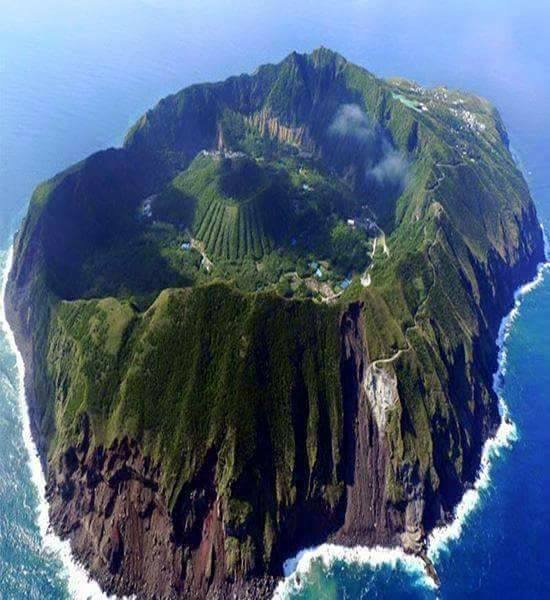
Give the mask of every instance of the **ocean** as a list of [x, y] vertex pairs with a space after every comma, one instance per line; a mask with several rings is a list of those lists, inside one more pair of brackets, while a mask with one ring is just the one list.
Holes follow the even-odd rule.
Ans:
[[[221, 79], [236, 73], [253, 71], [258, 64], [280, 60], [292, 50], [307, 51], [324, 44], [381, 76], [403, 75], [425, 85], [443, 84], [485, 95], [499, 108], [536, 203], [541, 222], [550, 229], [550, 81], [545, 75], [550, 67], [549, 3], [539, 0], [446, 0], [382, 0], [253, 2], [152, 0], [96, 0], [80, 4], [68, 0], [0, 0], [0, 264], [3, 275], [9, 266], [11, 241], [35, 184], [99, 148], [120, 144], [127, 126], [163, 96], [193, 82]], [[494, 382], [511, 420], [487, 446], [477, 486], [466, 495], [453, 526], [435, 534], [430, 547], [442, 584], [434, 590], [418, 562], [398, 552], [321, 546], [287, 562], [289, 577], [278, 590], [279, 597], [300, 599], [411, 598], [550, 598], [550, 554], [550, 469], [550, 272], [542, 269], [536, 282], [519, 292], [515, 309], [502, 326], [500, 370]], [[21, 383], [23, 365], [3, 316], [2, 306], [0, 338], [0, 599], [101, 598], [98, 588], [71, 559], [67, 546], [47, 531], [47, 509], [43, 497], [43, 480], [30, 435]]]

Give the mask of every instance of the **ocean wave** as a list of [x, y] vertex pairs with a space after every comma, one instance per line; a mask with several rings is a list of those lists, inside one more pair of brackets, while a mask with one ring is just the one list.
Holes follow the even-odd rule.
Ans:
[[[508, 408], [502, 395], [502, 389], [507, 360], [506, 341], [509, 337], [512, 326], [520, 311], [521, 304], [524, 297], [539, 286], [544, 280], [545, 271], [550, 268], [550, 247], [543, 228], [546, 262], [540, 264], [533, 280], [516, 290], [512, 310], [502, 319], [496, 343], [498, 347], [498, 368], [493, 377], [493, 388], [499, 399], [499, 407], [501, 422], [494, 436], [486, 441], [483, 448], [478, 475], [472, 487], [465, 492], [460, 502], [455, 508], [453, 520], [447, 525], [434, 529], [428, 537], [428, 556], [435, 564], [442, 552], [449, 551], [450, 542], [458, 540], [469, 517], [479, 504], [484, 490], [489, 488], [491, 468], [495, 459], [499, 457], [504, 449], [511, 447], [518, 435], [517, 429], [510, 417]], [[407, 554], [400, 548], [376, 548], [357, 547], [351, 548], [327, 544], [302, 551], [295, 557], [286, 561], [284, 565], [285, 578], [278, 585], [273, 595], [274, 600], [282, 600], [291, 597], [307, 585], [307, 576], [315, 563], [319, 564], [328, 572], [335, 563], [354, 564], [375, 569], [385, 566], [403, 569], [408, 572], [415, 574], [422, 583], [433, 588], [435, 584], [426, 574], [423, 561], [419, 558]]]
[[300, 551], [296, 556], [286, 561], [283, 566], [285, 577], [276, 588], [273, 596], [273, 600], [285, 600], [303, 589], [308, 584], [308, 575], [312, 572], [314, 565], [320, 565], [325, 572], [329, 572], [335, 564], [341, 564], [361, 566], [367, 566], [372, 569], [378, 569], [384, 567], [399, 568], [411, 574], [425, 585], [429, 587], [436, 587], [433, 581], [426, 573], [424, 563], [419, 557], [407, 554], [399, 547], [390, 548], [382, 547], [346, 547], [333, 544], [324, 544], [317, 547]]
[[68, 589], [71, 597], [77, 600], [103, 600], [110, 598], [102, 592], [98, 584], [90, 578], [84, 568], [76, 561], [72, 555], [69, 542], [61, 540], [53, 531], [49, 524], [48, 505], [45, 495], [46, 482], [37, 449], [32, 436], [29, 414], [25, 396], [24, 384], [25, 366], [22, 356], [17, 347], [14, 334], [6, 318], [5, 305], [5, 296], [7, 280], [13, 261], [13, 247], [10, 247], [5, 258], [1, 287], [0, 326], [16, 359], [17, 377], [17, 400], [21, 420], [23, 441], [27, 452], [31, 478], [37, 493], [36, 519], [40, 534], [44, 551], [59, 559], [63, 567], [67, 580]]
[[482, 491], [488, 488], [490, 484], [490, 473], [494, 459], [500, 456], [503, 449], [511, 447], [512, 443], [517, 440], [517, 428], [508, 415], [508, 410], [504, 401], [499, 397], [499, 407], [501, 414], [501, 423], [494, 437], [489, 438], [484, 445], [477, 478], [472, 487], [465, 492], [455, 510], [453, 520], [447, 525], [434, 529], [428, 537], [428, 557], [435, 563], [443, 551], [449, 550], [449, 543], [459, 539], [469, 516], [477, 507], [482, 497]]
[[428, 556], [435, 563], [443, 550], [448, 550], [448, 543], [459, 538], [468, 517], [478, 505], [481, 499], [482, 491], [488, 488], [490, 483], [490, 471], [495, 458], [500, 456], [502, 450], [510, 447], [517, 439], [518, 435], [517, 428], [510, 417], [508, 407], [502, 395], [504, 377], [506, 373], [507, 359], [506, 341], [510, 334], [513, 324], [520, 312], [521, 304], [525, 296], [541, 285], [544, 280], [545, 271], [550, 267], [547, 238], [544, 234], [546, 262], [540, 264], [534, 279], [515, 290], [513, 309], [501, 320], [496, 343], [498, 348], [498, 367], [493, 376], [493, 389], [498, 397], [501, 422], [495, 435], [487, 440], [483, 448], [478, 476], [472, 488], [466, 491], [456, 508], [452, 522], [443, 527], [434, 529], [428, 539]]

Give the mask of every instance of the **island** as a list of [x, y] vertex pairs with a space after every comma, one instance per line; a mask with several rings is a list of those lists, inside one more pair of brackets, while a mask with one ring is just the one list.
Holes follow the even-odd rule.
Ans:
[[500, 321], [513, 305], [514, 289], [531, 279], [544, 256], [542, 232], [528, 188], [511, 154], [506, 130], [496, 109], [483, 98], [441, 87], [428, 89], [404, 79], [383, 80], [324, 47], [217, 83], [193, 85], [160, 101], [131, 128], [122, 147], [100, 151], [38, 186], [14, 243], [14, 262], [6, 290], [7, 314], [25, 363], [25, 387], [33, 432], [45, 473], [52, 526], [107, 593], [145, 598], [268, 598], [283, 573], [283, 562], [303, 548], [321, 544], [398, 546], [423, 558], [432, 577], [438, 577], [426, 554], [427, 535], [450, 520], [463, 494], [475, 480], [484, 443], [497, 430], [501, 417], [492, 384], [497, 365], [497, 337]]

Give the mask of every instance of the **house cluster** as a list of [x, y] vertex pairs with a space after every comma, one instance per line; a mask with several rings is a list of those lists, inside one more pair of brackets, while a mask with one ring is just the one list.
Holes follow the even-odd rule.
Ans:
[[[333, 300], [340, 296], [352, 283], [352, 275], [348, 274], [344, 279], [339, 282], [335, 282], [331, 277], [331, 273], [327, 263], [321, 264], [317, 261], [313, 261], [309, 263], [309, 267], [313, 273], [313, 277], [319, 281], [317, 283], [308, 278], [306, 282], [309, 288], [321, 293], [325, 301]], [[333, 285], [336, 285], [337, 293], [333, 289]]]
[[350, 278], [348, 277], [347, 277], [340, 283], [340, 287], [344, 290], [348, 288], [351, 284], [352, 282]]
[[324, 272], [322, 267], [318, 262], [314, 261], [309, 264], [309, 266], [312, 270], [314, 272], [314, 276], [319, 279], [323, 277]]
[[461, 118], [467, 127], [475, 132], [479, 133], [484, 131], [486, 129], [486, 125], [479, 119], [477, 115], [468, 110], [464, 109], [459, 110], [454, 108], [450, 108], [450, 112], [457, 118]]
[[207, 150], [205, 149], [200, 152], [200, 155], [205, 156], [228, 159], [242, 158], [247, 156], [246, 153], [239, 151], [235, 151], [223, 149], [219, 150]]
[[378, 230], [378, 226], [375, 221], [367, 217], [358, 217], [354, 218], [348, 218], [346, 222], [351, 229], [362, 228], [367, 232], [367, 234], [375, 235]]

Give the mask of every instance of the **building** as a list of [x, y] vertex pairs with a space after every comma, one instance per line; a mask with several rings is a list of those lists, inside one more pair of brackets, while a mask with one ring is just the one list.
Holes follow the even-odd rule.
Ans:
[[153, 217], [152, 209], [152, 205], [157, 196], [158, 195], [154, 194], [146, 198], [143, 202], [141, 206], [141, 217], [149, 219]]
[[344, 290], [348, 288], [351, 284], [352, 283], [350, 279], [348, 277], [341, 282], [340, 287]]

